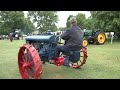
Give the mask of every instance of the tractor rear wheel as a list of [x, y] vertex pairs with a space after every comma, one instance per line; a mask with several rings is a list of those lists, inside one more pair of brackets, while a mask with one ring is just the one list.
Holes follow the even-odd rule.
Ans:
[[[73, 64], [72, 65], [73, 68], [78, 69], [82, 67], [86, 62], [88, 56], [87, 55], [87, 48], [86, 47], [82, 47], [81, 51], [79, 52], [81, 52], [80, 55], [80, 60], [77, 62]], [[71, 67], [71, 66], [70, 65], [70, 67]]]
[[95, 37], [95, 41], [97, 45], [101, 45], [105, 43], [106, 39], [106, 36], [104, 32], [102, 31], [98, 31], [97, 33], [96, 31]]
[[89, 43], [87, 38], [84, 38], [82, 43], [83, 47], [86, 47], [88, 44]]
[[20, 74], [23, 80], [24, 79], [41, 79], [42, 69], [42, 64], [41, 60], [37, 51], [33, 46], [29, 44], [26, 44], [21, 47], [20, 48], [18, 55], [18, 63]]

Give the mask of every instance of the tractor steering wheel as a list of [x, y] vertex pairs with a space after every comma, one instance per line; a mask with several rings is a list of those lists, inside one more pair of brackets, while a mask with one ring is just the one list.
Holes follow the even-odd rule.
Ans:
[[64, 44], [62, 43], [61, 42], [61, 37], [60, 36], [56, 36], [55, 41], [59, 44]]

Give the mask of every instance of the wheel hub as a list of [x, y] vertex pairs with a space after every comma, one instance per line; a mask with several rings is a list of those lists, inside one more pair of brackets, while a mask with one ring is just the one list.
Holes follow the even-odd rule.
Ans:
[[105, 37], [103, 33], [100, 33], [98, 36], [98, 42], [100, 43], [104, 43], [105, 39]]
[[30, 68], [31, 66], [31, 64], [29, 63], [24, 63], [23, 66], [24, 69]]
[[88, 43], [88, 41], [87, 40], [83, 40], [83, 46], [86, 47]]

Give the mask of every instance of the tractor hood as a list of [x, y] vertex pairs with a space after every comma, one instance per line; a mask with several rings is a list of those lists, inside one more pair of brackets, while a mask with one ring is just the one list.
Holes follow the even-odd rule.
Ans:
[[44, 42], [53, 43], [58, 41], [58, 40], [57, 36], [53, 35], [31, 35], [33, 36], [28, 36], [26, 37], [26, 41], [35, 41]]

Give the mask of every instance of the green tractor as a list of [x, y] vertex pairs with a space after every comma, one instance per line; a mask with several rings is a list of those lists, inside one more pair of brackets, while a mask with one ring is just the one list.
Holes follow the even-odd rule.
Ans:
[[97, 45], [101, 45], [105, 43], [106, 39], [106, 36], [104, 32], [100, 30], [95, 31], [91, 30], [84, 30], [83, 39], [83, 45], [85, 48], [88, 44], [92, 44], [96, 43]]

